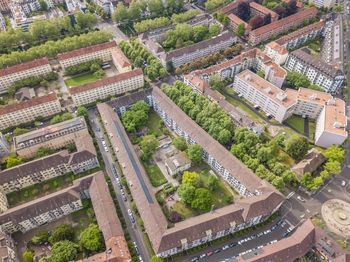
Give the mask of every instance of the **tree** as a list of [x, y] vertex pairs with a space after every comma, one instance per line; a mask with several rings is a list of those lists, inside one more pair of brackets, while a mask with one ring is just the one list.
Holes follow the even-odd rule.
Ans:
[[164, 259], [156, 256], [157, 255], [153, 255], [151, 259], [151, 262], [164, 262]]
[[223, 88], [224, 86], [223, 82], [221, 80], [221, 76], [219, 74], [215, 73], [216, 74], [211, 74], [209, 78], [209, 84], [212, 89], [219, 90]]
[[245, 34], [245, 25], [246, 24], [242, 23], [238, 25], [236, 32], [237, 35], [242, 38]]
[[73, 119], [73, 115], [69, 113], [64, 113], [61, 118], [63, 123], [63, 121], [66, 121], [72, 119]]
[[286, 9], [287, 13], [288, 16], [296, 13], [298, 9], [297, 5], [297, 1], [295, 0], [290, 0], [287, 4], [287, 5]]
[[226, 143], [230, 142], [232, 135], [230, 131], [226, 129], [222, 129], [221, 131], [220, 129], [219, 135], [218, 133], [217, 139], [220, 144], [228, 144]]
[[150, 106], [144, 101], [139, 101], [137, 102], [131, 106], [130, 110], [135, 111], [142, 111], [146, 113], [147, 115], [149, 112]]
[[82, 116], [84, 117], [87, 122], [88, 118], [88, 112], [86, 108], [82, 106], [79, 106], [76, 111], [76, 115], [77, 117]]
[[159, 144], [159, 142], [155, 136], [153, 135], [145, 135], [140, 143], [141, 148], [143, 152], [143, 153], [147, 154], [151, 154], [156, 151], [157, 148]]
[[118, 2], [117, 6], [115, 10], [112, 15], [112, 19], [117, 23], [118, 23], [126, 19], [128, 14], [126, 9], [123, 3], [124, 2]]
[[340, 163], [337, 161], [327, 161], [324, 167], [325, 167], [325, 170], [332, 174], [336, 175], [340, 174], [341, 170]]
[[171, 221], [174, 223], [180, 222], [182, 218], [182, 217], [178, 212], [174, 211], [172, 211], [171, 214]]
[[105, 73], [103, 69], [102, 68], [100, 69], [93, 73], [93, 74], [96, 78], [101, 79], [105, 77]]
[[23, 257], [24, 261], [28, 262], [32, 262], [34, 257], [34, 254], [30, 251], [25, 252], [23, 253]]
[[280, 177], [276, 176], [272, 181], [271, 183], [277, 190], [281, 191], [285, 188], [285, 184], [282, 177]]
[[185, 24], [178, 24], [175, 29], [175, 34], [184, 41], [189, 41], [191, 37], [192, 33], [192, 28], [189, 24], [183, 23]]
[[130, 111], [125, 112], [122, 117], [122, 121], [124, 126], [128, 133], [129, 132], [134, 132], [138, 129], [142, 127], [147, 124], [148, 118], [148, 114], [141, 110], [135, 111], [130, 110]]
[[201, 146], [197, 144], [193, 144], [188, 147], [188, 155], [191, 161], [195, 163], [199, 163], [202, 159], [203, 152]]
[[286, 83], [291, 86], [293, 86], [297, 89], [299, 89], [301, 87], [308, 88], [310, 85], [310, 81], [307, 77], [307, 76], [302, 75], [297, 72], [289, 72], [287, 75], [286, 79]]
[[188, 183], [184, 183], [180, 185], [178, 189], [178, 194], [181, 198], [181, 201], [186, 204], [191, 204], [192, 200], [193, 201], [195, 194], [195, 188], [192, 184]]
[[272, 10], [275, 12], [279, 15], [279, 20], [287, 16], [287, 13], [286, 8], [285, 8], [282, 6], [278, 6]]
[[329, 161], [338, 161], [339, 163], [343, 163], [345, 159], [345, 150], [335, 145], [333, 145], [329, 147], [326, 149], [325, 155], [326, 157]]
[[308, 150], [309, 144], [308, 139], [302, 136], [294, 135], [293, 136], [289, 138], [286, 142], [285, 147], [286, 152], [292, 157], [296, 160], [299, 161], [306, 155]]
[[98, 20], [96, 15], [92, 13], [88, 12], [85, 13], [79, 12], [75, 14], [75, 17], [77, 24], [80, 28], [85, 29], [86, 27], [90, 29], [91, 29], [93, 25], [97, 23]]
[[296, 176], [292, 171], [288, 170], [287, 170], [283, 172], [281, 177], [282, 177], [284, 182], [286, 183], [290, 183], [294, 181], [296, 181]]
[[38, 232], [31, 240], [31, 242], [35, 245], [36, 245], [42, 242], [46, 242], [48, 241], [48, 237], [49, 237], [48, 231], [44, 230], [42, 230]]
[[10, 86], [7, 91], [7, 93], [11, 96], [12, 96], [16, 93], [16, 89], [15, 86]]
[[256, 74], [262, 78], [265, 78], [265, 72], [263, 70], [259, 70], [259, 72], [258, 70]]
[[317, 189], [323, 185], [323, 181], [322, 177], [319, 176], [319, 177], [314, 178], [312, 184], [310, 185], [310, 189], [314, 190]]
[[216, 36], [220, 34], [221, 30], [220, 26], [217, 24], [213, 24], [209, 26], [209, 32], [211, 36]]
[[159, 16], [163, 13], [164, 9], [164, 8], [163, 4], [161, 0], [150, 0], [149, 3], [149, 7], [148, 5], [149, 11], [150, 11], [152, 15]]
[[129, 8], [127, 10], [127, 16], [129, 20], [133, 20], [140, 17], [140, 9], [138, 1], [134, 1], [136, 0], [132, 1], [129, 5]]
[[313, 181], [313, 179], [310, 172], [306, 172], [301, 178], [300, 180], [300, 184], [305, 187], [308, 187]]
[[268, 14], [264, 16], [264, 25], [270, 24], [271, 22], [271, 15], [269, 12]]
[[237, 16], [243, 20], [244, 21], [248, 21], [248, 20], [250, 16], [250, 6], [248, 2], [242, 1], [238, 4], [237, 11]]
[[39, 0], [40, 5], [40, 9], [43, 11], [47, 11], [48, 10], [48, 6], [46, 2], [44, 1], [46, 0]]
[[257, 15], [255, 16], [251, 19], [250, 20], [249, 24], [252, 28], [253, 30], [260, 27], [264, 25], [264, 21], [263, 17], [259, 16], [261, 15]]
[[212, 174], [212, 175], [209, 176], [207, 186], [210, 191], [213, 192], [219, 187], [219, 182], [220, 182], [219, 180], [216, 176]]
[[186, 171], [183, 173], [182, 180], [182, 184], [187, 184], [191, 185], [195, 187], [198, 186], [200, 179], [199, 180], [199, 176], [196, 172], [192, 172]]
[[193, 39], [195, 42], [199, 42], [201, 41], [208, 35], [209, 31], [208, 27], [204, 25], [193, 26]]
[[62, 117], [59, 115], [57, 115], [53, 117], [50, 121], [50, 123], [51, 125], [56, 124], [62, 122]]
[[329, 174], [327, 170], [324, 170], [320, 172], [320, 175], [323, 180], [327, 179], [329, 176]]
[[195, 196], [191, 204], [191, 207], [199, 210], [202, 212], [208, 212], [213, 204], [213, 200], [211, 195], [209, 191], [207, 189], [203, 188], [197, 188], [195, 192]]
[[73, 228], [70, 225], [66, 224], [62, 224], [55, 228], [55, 229], [52, 234], [49, 238], [50, 243], [55, 243], [60, 241], [67, 240], [73, 241], [75, 232]]
[[22, 161], [15, 156], [11, 156], [7, 159], [7, 163], [6, 167], [9, 168], [16, 166], [22, 163]]
[[175, 138], [173, 139], [173, 143], [176, 148], [181, 151], [185, 151], [187, 148], [187, 144], [185, 138], [183, 136], [179, 136], [181, 137]]
[[15, 136], [18, 136], [26, 133], [30, 131], [31, 130], [20, 128], [17, 127], [13, 132], [14, 137]]
[[51, 261], [54, 262], [66, 262], [74, 260], [77, 256], [78, 254], [79, 246], [76, 244], [68, 240], [64, 240], [54, 244], [51, 250]]
[[99, 228], [96, 224], [92, 223], [91, 223], [88, 228], [87, 228], [79, 235], [81, 245], [88, 250], [92, 251], [96, 251], [100, 250], [103, 246], [103, 237], [101, 232]]

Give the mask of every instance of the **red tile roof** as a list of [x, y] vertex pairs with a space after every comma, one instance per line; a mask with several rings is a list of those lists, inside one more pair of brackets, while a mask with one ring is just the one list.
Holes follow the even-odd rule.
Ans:
[[127, 72], [123, 73], [110, 77], [98, 80], [94, 82], [74, 87], [69, 88], [69, 93], [72, 95], [83, 92], [100, 87], [117, 82], [118, 82], [143, 74], [142, 69], [139, 68], [132, 71]]
[[253, 34], [258, 35], [266, 33], [266, 32], [275, 30], [277, 28], [282, 26], [283, 25], [291, 23], [295, 20], [298, 20], [309, 15], [314, 14], [316, 15], [318, 11], [317, 8], [313, 7], [299, 12], [293, 15], [287, 17], [280, 20], [278, 20], [269, 24], [256, 29], [251, 32], [250, 34]]
[[57, 54], [58, 60], [63, 60], [87, 54], [87, 53], [91, 53], [114, 47], [116, 47], [117, 46], [115, 41], [111, 41], [83, 48], [82, 48], [75, 50], [70, 51], [68, 52]]
[[16, 73], [22, 71], [27, 70], [32, 68], [41, 66], [47, 64], [49, 64], [49, 62], [48, 58], [44, 57], [45, 58], [38, 59], [24, 63], [23, 63], [9, 67], [0, 69], [0, 77], [7, 75]]
[[279, 16], [276, 12], [272, 11], [269, 9], [255, 2], [250, 2], [249, 4], [251, 8], [255, 9], [262, 13], [266, 15], [266, 14], [270, 13], [272, 18], [277, 18]]
[[40, 97], [38, 97], [28, 100], [14, 104], [8, 105], [1, 107], [0, 108], [0, 115], [3, 115], [20, 110], [31, 107], [46, 103], [53, 101], [58, 99], [55, 93], [54, 93]]

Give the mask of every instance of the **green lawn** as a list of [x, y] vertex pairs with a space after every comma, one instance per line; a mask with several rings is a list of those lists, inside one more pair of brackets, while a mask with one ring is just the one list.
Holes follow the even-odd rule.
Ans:
[[99, 79], [92, 74], [90, 73], [88, 73], [83, 75], [75, 77], [65, 80], [65, 85], [66, 83], [67, 87], [69, 86], [77, 86], [92, 82], [99, 80]]
[[157, 187], [161, 185], [166, 183], [167, 181], [163, 174], [157, 165], [158, 164], [147, 165], [147, 163], [143, 163], [144, 166], [147, 174], [150, 180], [151, 184], [155, 187]]
[[159, 136], [162, 132], [159, 128], [159, 121], [161, 121], [160, 117], [154, 112], [152, 110], [149, 114], [149, 118], [146, 126], [152, 131], [155, 133], [159, 133]]
[[309, 137], [312, 139], [314, 139], [315, 130], [316, 128], [316, 124], [313, 120], [309, 119]]
[[182, 215], [186, 218], [195, 216], [199, 214], [199, 211], [193, 209], [189, 207], [187, 207], [181, 202], [177, 202], [172, 206], [173, 210]]
[[294, 116], [289, 117], [285, 122], [294, 128], [298, 131], [302, 133], [304, 133], [304, 119], [302, 117], [293, 115]]

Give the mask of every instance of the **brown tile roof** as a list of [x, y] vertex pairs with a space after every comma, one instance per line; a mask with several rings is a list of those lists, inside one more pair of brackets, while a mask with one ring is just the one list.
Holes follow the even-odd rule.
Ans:
[[95, 212], [98, 225], [103, 234], [105, 240], [110, 239], [115, 236], [123, 236], [124, 234], [121, 224], [118, 218], [113, 200], [111, 197], [109, 190], [102, 171], [98, 171], [94, 176], [89, 190], [92, 204]]
[[251, 26], [247, 23], [234, 14], [229, 14], [228, 17], [228, 19], [234, 23], [234, 24], [238, 25], [242, 23], [245, 25], [245, 29], [247, 30], [251, 30]]
[[279, 27], [280, 27], [283, 25], [291, 23], [296, 20], [298, 20], [304, 17], [308, 16], [312, 14], [316, 15], [318, 11], [317, 12], [317, 8], [313, 7], [308, 9], [296, 13], [296, 14], [289, 16], [280, 20], [275, 21], [269, 24], [256, 29], [250, 32], [250, 34], [257, 35], [263, 34], [269, 31], [272, 31]]
[[58, 60], [63, 60], [87, 54], [99, 51], [106, 49], [115, 47], [117, 46], [115, 41], [111, 41], [107, 42], [95, 45], [66, 52], [64, 53], [57, 54]]
[[43, 197], [34, 200], [18, 206], [9, 209], [0, 215], [0, 225], [11, 221], [13, 224], [17, 224], [23, 221], [37, 216], [44, 213], [55, 209], [72, 202], [81, 199], [78, 193], [89, 188], [91, 182], [94, 174], [87, 176], [73, 181], [73, 185], [69, 187], [59, 191]]
[[204, 92], [205, 88], [210, 88], [209, 84], [204, 80], [199, 77], [195, 72], [192, 72], [192, 73], [185, 75], [184, 78], [191, 82], [195, 87], [197, 89], [202, 93]]
[[22, 71], [45, 65], [45, 64], [49, 64], [49, 61], [47, 57], [43, 57], [45, 58], [42, 58], [27, 62], [16, 65], [9, 67], [0, 69], [0, 77], [7, 75], [16, 73]]
[[273, 42], [275, 42], [280, 45], [283, 45], [293, 40], [301, 37], [301, 36], [309, 33], [321, 29], [319, 28], [325, 27], [326, 23], [325, 21], [319, 21], [319, 22], [309, 25], [291, 33], [278, 39]]
[[267, 46], [274, 50], [278, 51], [278, 53], [284, 55], [284, 54], [288, 54], [288, 51], [283, 47], [275, 41], [273, 41], [269, 43], [268, 42]]
[[0, 107], [0, 115], [3, 115], [20, 110], [22, 110], [31, 107], [37, 106], [41, 104], [47, 103], [58, 99], [56, 94], [54, 93], [51, 94], [42, 96], [43, 97], [38, 97], [28, 100], [13, 104]]
[[231, 38], [235, 38], [236, 37], [234, 33], [229, 31], [226, 31], [221, 33], [221, 34], [217, 36], [191, 45], [166, 53], [166, 61], [168, 61], [175, 57], [181, 56], [195, 52], [196, 50], [200, 50], [205, 48], [208, 46], [219, 44], [219, 43], [227, 40]]
[[272, 18], [277, 18], [279, 15], [275, 12], [255, 2], [250, 2], [249, 4], [251, 8], [255, 9], [262, 13], [266, 15], [266, 14], [270, 13]]
[[322, 153], [313, 148], [313, 150], [306, 155], [305, 158], [291, 168], [292, 171], [297, 174], [300, 179], [304, 173], [308, 172], [312, 173], [314, 171], [324, 162], [326, 158], [324, 157]]
[[69, 88], [69, 93], [72, 95], [83, 92], [93, 89], [97, 88], [110, 84], [118, 82], [135, 77], [140, 75], [144, 75], [141, 68], [138, 68], [131, 71], [123, 73], [109, 77], [95, 81], [95, 82], [88, 83], [83, 85], [72, 87]]
[[117, 49], [112, 50], [111, 55], [112, 53], [112, 57], [119, 63], [119, 65], [123, 68], [131, 66], [131, 62], [129, 60], [119, 48], [115, 48]]
[[152, 88], [148, 88], [146, 89], [140, 90], [132, 93], [128, 95], [124, 95], [112, 100], [106, 102], [110, 107], [115, 108], [125, 107], [132, 104], [136, 103], [137, 101], [144, 100], [152, 93]]

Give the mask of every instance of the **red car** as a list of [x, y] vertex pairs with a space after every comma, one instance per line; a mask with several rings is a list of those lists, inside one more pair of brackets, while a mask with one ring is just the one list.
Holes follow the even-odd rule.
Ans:
[[211, 251], [207, 253], [207, 256], [210, 256], [214, 254], [214, 253], [215, 252]]

